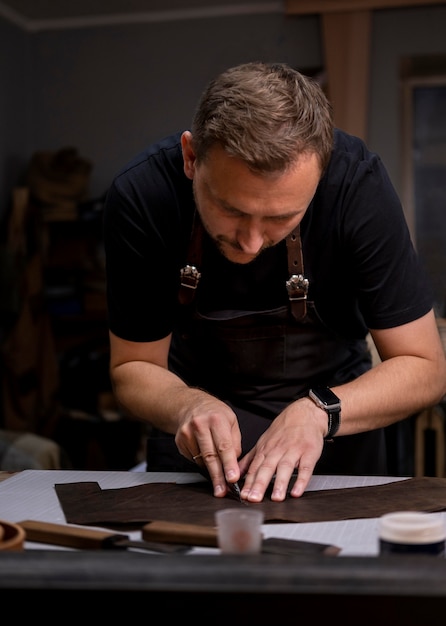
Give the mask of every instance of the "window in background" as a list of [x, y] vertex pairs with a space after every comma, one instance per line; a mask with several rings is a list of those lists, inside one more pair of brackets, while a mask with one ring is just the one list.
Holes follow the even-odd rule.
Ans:
[[403, 65], [402, 79], [403, 139], [403, 187], [405, 211], [413, 239], [421, 259], [428, 271], [434, 288], [435, 304], [435, 311], [438, 317], [446, 317], [446, 57], [422, 57], [413, 59], [406, 59]]

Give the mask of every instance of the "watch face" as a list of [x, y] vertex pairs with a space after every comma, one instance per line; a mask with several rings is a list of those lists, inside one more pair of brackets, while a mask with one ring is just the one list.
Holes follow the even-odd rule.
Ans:
[[321, 401], [324, 405], [328, 406], [335, 405], [339, 405], [340, 401], [338, 397], [327, 387], [318, 387], [310, 390], [310, 396], [312, 392], [312, 394]]

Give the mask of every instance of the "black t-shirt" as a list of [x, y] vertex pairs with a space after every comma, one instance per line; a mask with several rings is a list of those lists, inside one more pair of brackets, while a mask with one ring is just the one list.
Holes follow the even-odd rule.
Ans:
[[[336, 129], [334, 147], [330, 163], [301, 224], [304, 272], [310, 283], [308, 298], [314, 302], [320, 317], [327, 326], [350, 338], [364, 338], [368, 329], [384, 329], [408, 323], [426, 314], [432, 307], [432, 291], [413, 248], [400, 202], [380, 157], [369, 151], [362, 141]], [[144, 342], [161, 339], [170, 333], [180, 312], [178, 301], [180, 269], [185, 263], [195, 205], [191, 182], [184, 174], [179, 132], [150, 146], [127, 165], [115, 178], [107, 195], [104, 220], [109, 327], [114, 334], [127, 340]], [[223, 309], [259, 311], [287, 304], [285, 281], [289, 278], [284, 241], [266, 251], [249, 265], [235, 265], [222, 257], [210, 240], [205, 239], [202, 275], [197, 295], [201, 308], [208, 311]]]

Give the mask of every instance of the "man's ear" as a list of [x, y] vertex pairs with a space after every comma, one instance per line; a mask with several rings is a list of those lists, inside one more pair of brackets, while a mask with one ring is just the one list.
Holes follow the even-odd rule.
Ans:
[[192, 134], [188, 131], [184, 131], [181, 137], [181, 142], [183, 158], [185, 175], [191, 180], [194, 178], [196, 157], [193, 148], [193, 141]]

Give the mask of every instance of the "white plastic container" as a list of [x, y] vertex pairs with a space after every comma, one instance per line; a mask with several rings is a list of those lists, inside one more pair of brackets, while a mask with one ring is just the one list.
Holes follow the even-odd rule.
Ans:
[[264, 520], [264, 515], [262, 510], [254, 507], [242, 507], [236, 508], [229, 508], [220, 510], [215, 513], [215, 517], [217, 525], [218, 543], [221, 553], [232, 554], [255, 554], [261, 552], [262, 540], [262, 524]]

